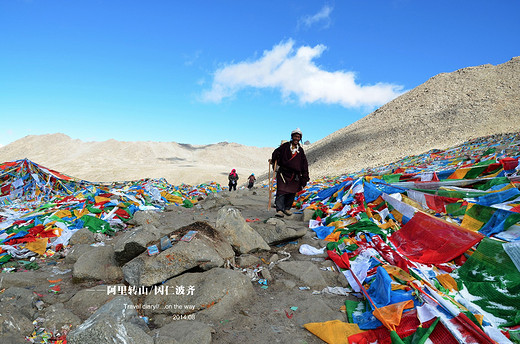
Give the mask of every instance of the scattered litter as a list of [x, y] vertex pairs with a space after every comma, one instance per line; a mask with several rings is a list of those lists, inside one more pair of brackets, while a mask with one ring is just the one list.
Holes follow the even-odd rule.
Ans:
[[321, 262], [325, 261], [325, 258], [319, 257], [314, 257], [310, 259], [312, 261]]
[[299, 290], [310, 290], [310, 287], [306, 286], [302, 286], [304, 287], [299, 287]]
[[288, 241], [290, 242], [285, 242], [275, 245], [275, 247], [282, 247], [290, 244], [297, 245], [298, 243], [298, 241]]
[[71, 269], [61, 270], [57, 267], [53, 267], [52, 272], [51, 270], [52, 274], [62, 275], [68, 273], [72, 271]]
[[259, 272], [262, 271], [263, 268], [261, 267], [257, 267], [259, 268], [245, 268], [241, 270], [246, 273], [246, 274], [250, 279], [252, 281], [259, 281], [260, 279]]
[[189, 231], [179, 240], [188, 242], [190, 241], [194, 238], [198, 231], [192, 230]]
[[302, 254], [307, 255], [316, 255], [323, 254], [326, 248], [327, 247], [324, 247], [320, 249], [318, 249], [310, 245], [306, 244], [302, 244], [299, 248], [299, 252]]
[[44, 307], [44, 302], [40, 300], [39, 300], [35, 302], [35, 306], [38, 310], [42, 310]]
[[160, 245], [161, 251], [163, 251], [173, 246], [170, 240], [167, 236], [165, 236], [160, 239]]
[[351, 292], [352, 294], [352, 289], [348, 288], [340, 287], [327, 287], [323, 289], [322, 290], [321, 292], [326, 294], [341, 295], [346, 295], [344, 296], [350, 295]]
[[61, 289], [60, 285], [56, 285], [52, 284], [50, 286], [49, 292], [52, 292], [56, 294], [60, 292], [61, 290]]
[[156, 245], [152, 245], [147, 248], [148, 255], [150, 256], [154, 255], [159, 254], [159, 250], [157, 246]]
[[320, 270], [333, 272], [335, 271], [333, 267], [320, 267]]
[[291, 258], [291, 254], [289, 252], [283, 251], [278, 251], [279, 254], [283, 254], [287, 256], [286, 257], [281, 259], [276, 262], [277, 263], [279, 263], [290, 259]]

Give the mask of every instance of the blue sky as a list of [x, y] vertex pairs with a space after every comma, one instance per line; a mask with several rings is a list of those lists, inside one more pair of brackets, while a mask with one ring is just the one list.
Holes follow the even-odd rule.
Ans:
[[501, 64], [520, 54], [520, 1], [439, 0], [333, 1], [300, 0], [288, 1], [47, 0], [0, 0], [0, 146], [26, 136], [60, 132], [84, 141], [171, 141], [194, 144], [210, 144], [224, 141], [262, 147], [274, 147], [297, 126], [303, 130], [303, 140], [314, 142], [356, 121], [397, 96], [423, 83], [436, 74], [483, 64]]

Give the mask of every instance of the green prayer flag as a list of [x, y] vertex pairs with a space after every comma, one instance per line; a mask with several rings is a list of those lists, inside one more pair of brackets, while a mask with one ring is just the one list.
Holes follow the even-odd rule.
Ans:
[[91, 231], [95, 233], [98, 232], [106, 234], [112, 234], [113, 231], [110, 226], [109, 223], [96, 217], [88, 215], [86, 215], [81, 217], [81, 219], [84, 223], [84, 227], [88, 228]]
[[392, 183], [399, 182], [399, 180], [402, 175], [401, 173], [397, 174], [393, 174], [385, 175], [382, 176], [384, 181], [388, 183]]
[[390, 331], [390, 335], [392, 343], [393, 344], [406, 344], [399, 336], [396, 331]]
[[187, 208], [191, 208], [193, 207], [193, 203], [188, 199], [185, 199], [183, 202], [183, 207]]

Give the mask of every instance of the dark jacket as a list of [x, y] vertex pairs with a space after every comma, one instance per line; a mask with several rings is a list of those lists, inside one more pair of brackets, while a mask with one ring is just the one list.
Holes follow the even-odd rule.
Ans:
[[303, 147], [299, 146], [297, 153], [293, 155], [291, 151], [291, 142], [286, 142], [273, 151], [271, 160], [273, 164], [276, 160], [278, 167], [277, 178], [277, 192], [281, 194], [286, 193], [296, 193], [304, 188], [309, 180], [308, 164]]
[[228, 177], [230, 183], [236, 184], [236, 183], [239, 178], [237, 173], [235, 172], [231, 172]]

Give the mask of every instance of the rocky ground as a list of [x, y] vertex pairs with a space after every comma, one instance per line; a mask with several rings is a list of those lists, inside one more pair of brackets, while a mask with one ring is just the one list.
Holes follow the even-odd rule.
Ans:
[[[2, 343], [26, 343], [25, 336], [31, 336], [35, 325], [53, 333], [67, 333], [67, 343], [238, 343], [324, 343], [304, 328], [305, 323], [347, 318], [341, 309], [346, 299], [355, 295], [338, 295], [350, 289], [344, 276], [335, 270], [325, 254], [309, 255], [299, 253], [300, 246], [306, 244], [319, 249], [327, 243], [314, 237], [314, 232], [308, 228], [309, 213], [296, 214], [280, 219], [274, 217], [274, 209], [267, 210], [268, 193], [266, 188], [250, 190], [224, 191], [202, 200], [197, 207], [189, 209], [171, 206], [161, 213], [138, 212], [128, 229], [109, 237], [82, 230], [72, 236], [68, 249], [51, 257], [34, 259], [40, 269], [21, 271], [26, 263], [11, 263], [18, 271], [0, 274], [0, 334]], [[173, 246], [152, 257], [144, 250], [153, 243], [159, 245], [164, 235], [174, 239]], [[198, 231], [190, 242], [178, 240], [190, 230]], [[41, 342], [42, 336], [32, 334], [34, 342]]]

